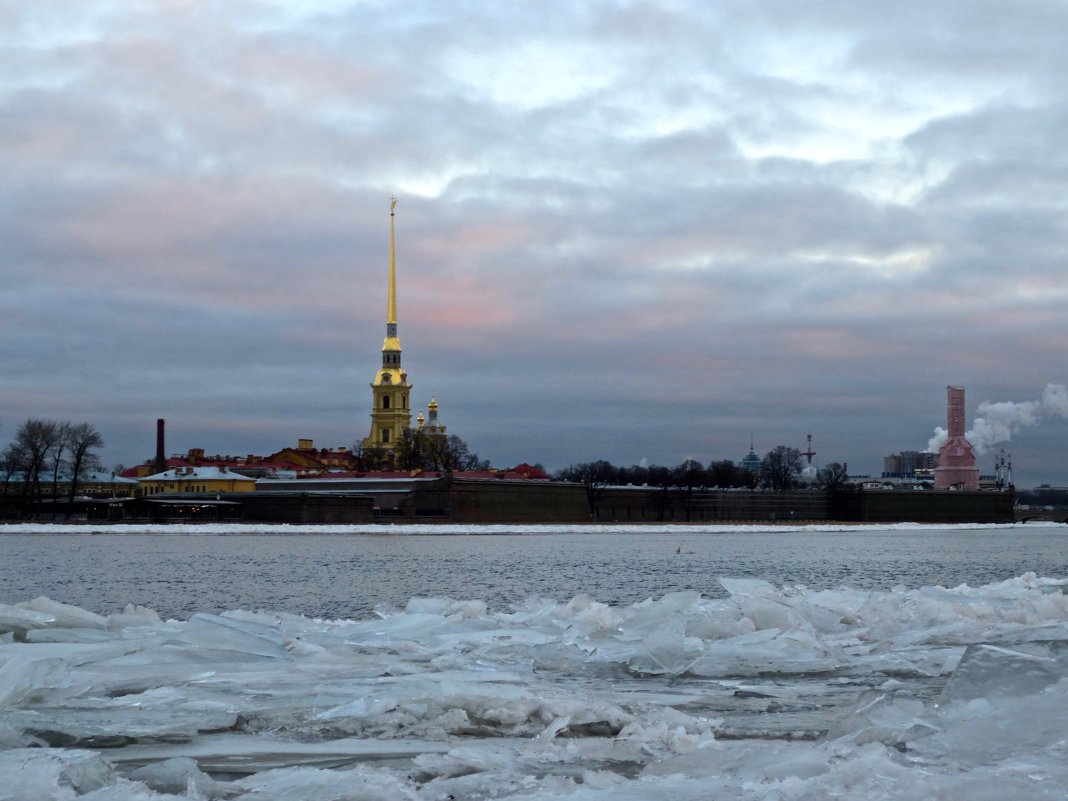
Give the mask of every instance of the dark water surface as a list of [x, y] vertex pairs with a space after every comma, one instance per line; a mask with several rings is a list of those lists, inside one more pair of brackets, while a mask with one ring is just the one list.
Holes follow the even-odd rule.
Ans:
[[684, 527], [666, 534], [629, 529], [591, 533], [550, 533], [544, 528], [507, 535], [434, 535], [316, 534], [208, 535], [203, 536], [18, 534], [0, 536], [0, 603], [13, 603], [44, 595], [103, 614], [117, 611], [128, 603], [147, 605], [165, 616], [186, 617], [196, 611], [217, 612], [233, 609], [281, 611], [327, 618], [364, 617], [380, 604], [403, 605], [411, 596], [446, 596], [459, 599], [480, 598], [497, 610], [533, 596], [565, 600], [582, 593], [609, 604], [628, 604], [680, 590], [697, 590], [710, 597], [724, 594], [716, 577], [747, 577], [820, 589], [844, 586], [883, 590], [899, 585], [982, 585], [1032, 572], [1049, 577], [1068, 577], [1068, 526], [1021, 528], [944, 529], [777, 532], [712, 532]]

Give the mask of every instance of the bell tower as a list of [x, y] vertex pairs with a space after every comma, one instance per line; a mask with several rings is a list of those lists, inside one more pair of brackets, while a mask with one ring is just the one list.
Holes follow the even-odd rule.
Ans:
[[386, 334], [382, 348], [382, 363], [371, 384], [372, 394], [371, 429], [369, 434], [363, 441], [364, 450], [374, 450], [384, 453], [397, 450], [404, 431], [411, 426], [410, 398], [411, 386], [401, 364], [401, 348], [397, 333], [395, 243], [395, 210], [397, 202], [395, 197], [390, 198], [390, 246]]

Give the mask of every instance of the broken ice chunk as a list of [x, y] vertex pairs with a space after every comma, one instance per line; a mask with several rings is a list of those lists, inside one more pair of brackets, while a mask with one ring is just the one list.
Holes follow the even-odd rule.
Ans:
[[40, 596], [31, 601], [18, 604], [22, 608], [49, 615], [54, 619], [52, 625], [63, 627], [78, 628], [106, 628], [107, 620], [102, 616], [73, 605], [66, 604], [55, 601], [45, 596]]
[[975, 644], [967, 647], [959, 664], [943, 688], [940, 703], [947, 703], [996, 696], [1018, 697], [1033, 694], [1068, 676], [1068, 643], [1061, 642], [1047, 643], [1036, 642], [1005, 646], [986, 644]]
[[142, 782], [156, 792], [177, 795], [187, 794], [212, 801], [229, 798], [241, 794], [241, 788], [222, 782], [216, 781], [200, 770], [194, 759], [175, 757], [151, 764], [135, 770], [128, 775], [130, 779]]

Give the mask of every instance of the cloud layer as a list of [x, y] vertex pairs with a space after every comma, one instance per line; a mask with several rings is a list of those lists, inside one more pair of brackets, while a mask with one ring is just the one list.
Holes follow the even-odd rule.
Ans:
[[[813, 435], [819, 462], [847, 461], [854, 472], [879, 472], [883, 454], [923, 447], [933, 426], [945, 422], [945, 385], [967, 386], [969, 404], [1023, 402], [1064, 376], [1068, 158], [1063, 147], [1066, 6], [1059, 2], [793, 3], [589, 2], [549, 8], [539, 3], [219, 2], [0, 2], [0, 306], [9, 333], [2, 339], [1, 438], [29, 415], [94, 421], [108, 439], [110, 460], [130, 463], [151, 456], [155, 417], [168, 418], [169, 448], [261, 454], [310, 436], [320, 445], [348, 445], [365, 435], [385, 312], [389, 195], [397, 194], [400, 335], [419, 403], [436, 393], [448, 427], [497, 464], [539, 460], [551, 468], [600, 457], [619, 463], [741, 457], [753, 433], [760, 452]], [[1019, 484], [1064, 483], [1065, 419], [1052, 416], [1014, 441]]]

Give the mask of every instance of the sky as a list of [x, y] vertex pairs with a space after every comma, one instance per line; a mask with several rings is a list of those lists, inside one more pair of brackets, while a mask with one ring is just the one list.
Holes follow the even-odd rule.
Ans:
[[104, 462], [133, 465], [154, 455], [156, 418], [167, 419], [167, 451], [265, 455], [310, 437], [317, 447], [351, 446], [369, 432], [371, 391], [385, 325], [390, 196], [396, 195], [399, 336], [417, 407], [438, 398], [442, 423], [497, 467], [536, 461], [551, 469], [600, 458], [620, 465], [730, 459], [812, 441], [816, 466], [845, 461], [851, 473], [879, 475], [886, 454], [926, 448], [946, 425], [946, 386], [966, 387], [969, 428], [979, 419], [984, 474], [1001, 447], [1012, 455], [1017, 485], [1067, 484], [1068, 270], [1067, 48], [1068, 5], [1060, 0], [935, 0], [859, 3], [845, 0], [525, 1], [0, 0], [0, 351], [0, 445], [30, 416], [94, 423], [105, 438]]

